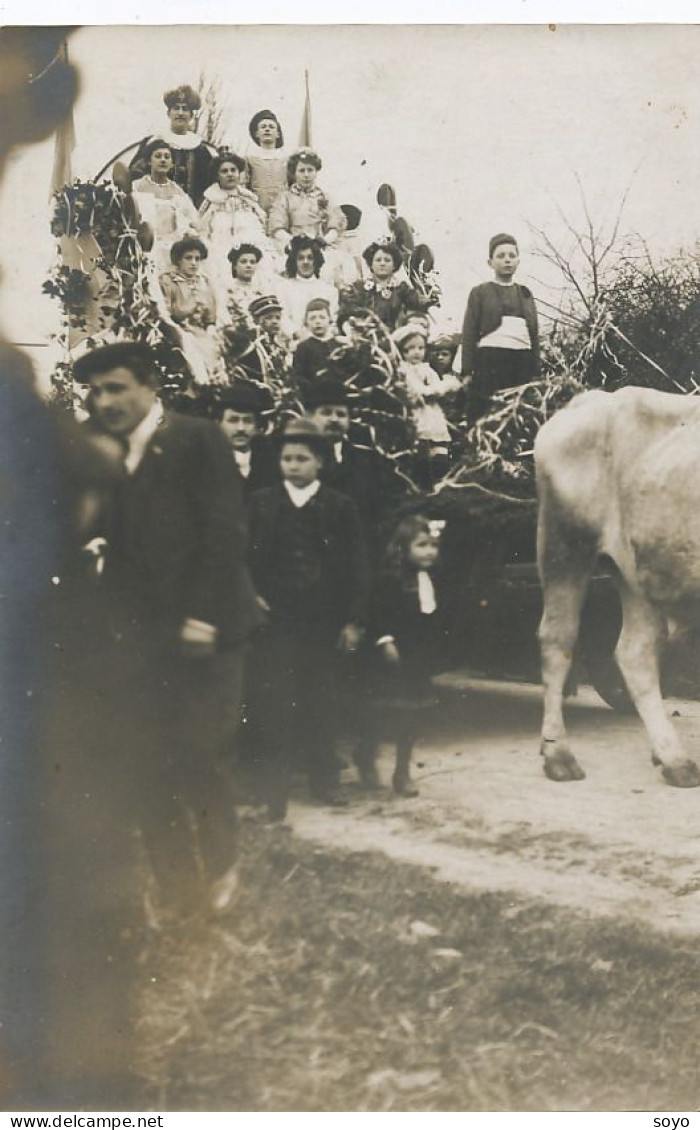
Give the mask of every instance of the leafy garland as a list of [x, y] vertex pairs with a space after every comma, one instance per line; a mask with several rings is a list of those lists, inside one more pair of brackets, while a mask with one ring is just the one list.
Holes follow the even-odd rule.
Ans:
[[[87, 330], [87, 308], [95, 275], [62, 263], [61, 241], [91, 235], [99, 248], [94, 270], [103, 272], [105, 281], [94, 300], [99, 311], [98, 332], [100, 336], [145, 342], [153, 348], [162, 377], [165, 398], [176, 396], [186, 390], [189, 380], [187, 367], [169, 328], [162, 318], [152, 291], [150, 265], [138, 239], [137, 221], [131, 198], [111, 183], [76, 180], [54, 194], [51, 230], [58, 243], [58, 260], [43, 285], [43, 292], [58, 300], [62, 314], [62, 330], [57, 336], [65, 355], [52, 374], [53, 398], [70, 409], [80, 402], [73, 384], [70, 348], [70, 330]], [[96, 337], [87, 337], [87, 347], [99, 344]]]

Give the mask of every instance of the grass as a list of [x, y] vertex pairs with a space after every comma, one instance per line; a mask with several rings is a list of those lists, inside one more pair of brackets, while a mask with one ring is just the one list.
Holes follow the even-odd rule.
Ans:
[[282, 1111], [684, 1110], [697, 1108], [700, 1055], [698, 1012], [700, 957], [694, 944], [610, 920], [587, 920], [542, 904], [517, 901], [501, 894], [470, 894], [433, 879], [429, 872], [365, 853], [348, 855], [295, 840], [286, 830], [244, 825], [242, 856], [243, 895], [228, 925], [203, 928], [198, 936], [170, 933], [158, 937], [147, 956], [143, 1030], [145, 1067], [155, 1107], [173, 1110]]

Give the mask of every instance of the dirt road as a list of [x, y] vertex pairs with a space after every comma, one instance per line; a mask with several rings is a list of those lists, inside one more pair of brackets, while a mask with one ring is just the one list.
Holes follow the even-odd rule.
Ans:
[[[700, 789], [682, 790], [667, 787], [651, 764], [646, 737], [636, 716], [624, 717], [605, 707], [594, 692], [584, 687], [567, 708], [573, 748], [587, 774], [585, 781], [560, 784], [545, 779], [539, 756], [540, 688], [446, 676], [440, 681], [448, 688], [416, 752], [414, 777], [421, 790], [419, 799], [395, 799], [388, 789], [369, 795], [353, 791], [353, 804], [348, 810], [330, 810], [297, 803], [289, 816], [296, 835], [351, 850], [380, 850], [395, 859], [431, 868], [440, 879], [466, 888], [507, 891], [576, 909], [586, 915], [608, 914], [647, 922], [658, 930], [687, 934], [700, 933]], [[700, 758], [700, 702], [668, 701], [667, 706], [690, 751]], [[391, 757], [385, 748], [380, 766], [383, 781], [391, 780]]]

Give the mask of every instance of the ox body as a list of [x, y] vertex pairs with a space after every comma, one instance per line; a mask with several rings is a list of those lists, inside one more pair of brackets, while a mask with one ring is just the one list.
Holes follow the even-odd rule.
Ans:
[[578, 635], [581, 610], [592, 571], [601, 555], [612, 561], [622, 604], [623, 624], [615, 655], [631, 697], [649, 735], [653, 760], [669, 784], [685, 787], [700, 785], [699, 766], [685, 755], [679, 738], [664, 709], [659, 682], [658, 648], [668, 621], [690, 623], [700, 618], [700, 399], [629, 386], [613, 393], [594, 391], [582, 393], [541, 428], [535, 446], [538, 498], [538, 563], [545, 605], [540, 627], [544, 697], [542, 748], [546, 775], [556, 781], [581, 779], [584, 774], [570, 750], [563, 717], [563, 690]]

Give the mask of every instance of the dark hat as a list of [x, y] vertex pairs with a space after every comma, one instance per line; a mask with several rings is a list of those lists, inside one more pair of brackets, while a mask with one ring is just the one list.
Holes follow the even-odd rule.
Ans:
[[253, 141], [259, 145], [258, 140], [255, 135], [256, 128], [262, 120], [269, 119], [275, 122], [278, 128], [278, 136], [276, 142], [276, 148], [280, 148], [284, 145], [282, 129], [277, 117], [271, 110], [259, 110], [251, 119], [249, 125], [249, 133]]
[[310, 449], [324, 459], [330, 455], [332, 441], [326, 436], [314, 422], [304, 417], [293, 417], [286, 422], [282, 431], [274, 437], [280, 449], [288, 442], [296, 442], [308, 445]]
[[511, 235], [507, 233], [501, 232], [491, 237], [489, 241], [489, 259], [492, 258], [494, 252], [497, 247], [502, 244], [511, 244], [518, 248], [517, 240]]
[[173, 243], [170, 249], [170, 258], [172, 263], [177, 265], [188, 251], [197, 250], [200, 254], [202, 259], [208, 258], [208, 250], [204, 242], [200, 239], [196, 237], [187, 236]]
[[349, 405], [349, 399], [348, 390], [342, 382], [331, 378], [318, 378], [311, 383], [303, 397], [304, 407], [309, 411], [324, 405]]
[[185, 84], [166, 92], [162, 98], [169, 111], [177, 102], [185, 102], [193, 113], [201, 110], [201, 98], [193, 88], [189, 85]]
[[394, 264], [394, 269], [397, 270], [401, 267], [403, 260], [399, 247], [393, 242], [388, 240], [384, 241], [373, 241], [361, 254], [366, 263], [371, 267], [372, 262], [375, 255], [378, 251], [383, 251], [391, 256]]
[[251, 302], [248, 307], [251, 317], [256, 321], [265, 315], [274, 311], [283, 311], [283, 306], [274, 295], [259, 296]]
[[268, 413], [274, 409], [274, 400], [270, 390], [259, 385], [249, 382], [239, 381], [219, 392], [217, 396], [217, 406], [219, 415], [228, 409], [251, 414], [258, 416]]
[[341, 204], [340, 208], [346, 219], [346, 231], [353, 231], [358, 228], [362, 218], [362, 211], [354, 205], [350, 204]]

